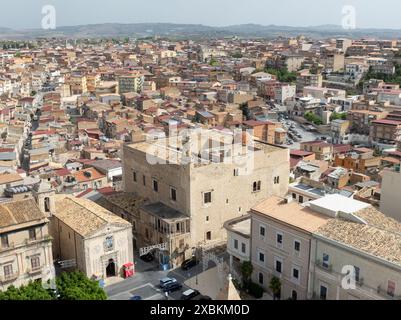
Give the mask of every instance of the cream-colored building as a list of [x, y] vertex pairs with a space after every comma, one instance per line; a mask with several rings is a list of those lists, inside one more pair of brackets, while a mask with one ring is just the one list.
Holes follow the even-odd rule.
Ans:
[[384, 214], [397, 220], [401, 222], [401, 199], [400, 195], [401, 185], [401, 174], [399, 166], [392, 169], [394, 170], [388, 169], [383, 170], [381, 190], [380, 209]]
[[0, 209], [0, 290], [4, 291], [11, 285], [17, 287], [28, 284], [31, 281], [41, 281], [46, 282], [55, 278], [55, 273], [53, 265], [52, 248], [52, 243], [48, 228], [49, 221], [48, 214], [40, 210], [34, 199], [30, 199], [1, 203]]
[[288, 200], [276, 197], [271, 197], [251, 209], [251, 223], [252, 245], [251, 260], [254, 267], [252, 278], [254, 282], [262, 286], [265, 290], [269, 291], [270, 280], [274, 277], [280, 278], [281, 284], [281, 291], [278, 296], [282, 299], [286, 299], [291, 298], [295, 300], [307, 300], [309, 269], [309, 258], [311, 254], [312, 241], [312, 233], [327, 222], [331, 218], [314, 213], [311, 209], [304, 207], [296, 201], [288, 203]]
[[226, 222], [224, 226], [227, 231], [227, 252], [229, 255], [229, 262], [230, 270], [240, 271], [240, 264], [245, 261], [250, 261], [251, 253], [251, 215], [245, 215], [240, 217], [232, 219]]
[[54, 257], [63, 261], [70, 260], [75, 262], [77, 268], [83, 272], [89, 277], [105, 278], [122, 275], [122, 269], [125, 264], [133, 262], [132, 225], [128, 222], [93, 202], [89, 200], [77, 198], [65, 195], [55, 195], [55, 206], [51, 222], [50, 229], [53, 239], [53, 245]]
[[[311, 257], [309, 289], [309, 297], [313, 299], [342, 300], [401, 300], [401, 224], [392, 219], [387, 217], [369, 205], [364, 209], [355, 212], [346, 219], [332, 219], [325, 225], [318, 229], [314, 236], [315, 240]], [[353, 281], [347, 279], [347, 275]], [[351, 271], [347, 271], [348, 267]]]
[[281, 291], [280, 298], [312, 299], [331, 300], [370, 299], [381, 300], [385, 299], [396, 300], [401, 299], [401, 224], [391, 218], [387, 217], [369, 204], [335, 194], [314, 200], [302, 205], [287, 199], [271, 198], [254, 207], [251, 211], [252, 222], [251, 259], [254, 269], [252, 279], [269, 291], [269, 283], [272, 276], [278, 277], [281, 282]]
[[[211, 138], [196, 144], [196, 137], [192, 136], [191, 151], [187, 150], [176, 138], [160, 139], [154, 142], [150, 141], [136, 143], [124, 146], [123, 165], [124, 186], [125, 192], [134, 193], [151, 204], [160, 203], [165, 207], [160, 213], [173, 210], [190, 219], [189, 227], [190, 241], [183, 246], [191, 249], [183, 252], [181, 260], [192, 255], [194, 247], [218, 245], [226, 242], [226, 231], [223, 226], [226, 221], [246, 214], [251, 207], [265, 198], [272, 195], [284, 196], [288, 191], [289, 171], [289, 153], [287, 149], [259, 142], [255, 142], [251, 153], [246, 153], [248, 147], [241, 144], [238, 155], [230, 154], [234, 150], [224, 150], [218, 139], [223, 136], [218, 133], [211, 133]], [[228, 140], [232, 141], [234, 137], [230, 136]], [[142, 209], [141, 214], [147, 214]], [[138, 236], [144, 238], [143, 234]]]

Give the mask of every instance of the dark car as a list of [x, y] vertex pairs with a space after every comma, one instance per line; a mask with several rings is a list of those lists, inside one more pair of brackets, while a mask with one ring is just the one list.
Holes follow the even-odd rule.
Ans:
[[184, 292], [183, 293], [181, 297], [181, 300], [190, 300], [194, 298], [199, 295], [200, 295], [200, 292], [196, 290], [192, 289], [189, 289]]
[[182, 288], [182, 286], [179, 282], [175, 281], [176, 282], [172, 282], [168, 283], [162, 288], [163, 292], [167, 292], [169, 293], [175, 291], [176, 291]]
[[148, 253], [142, 256], [140, 256], [140, 259], [146, 262], [150, 262], [154, 260], [154, 257], [152, 253]]
[[130, 300], [142, 300], [142, 297], [140, 296], [135, 295], [131, 297]]
[[190, 258], [192, 259], [185, 260], [181, 265], [181, 269], [184, 270], [188, 270], [194, 267], [198, 264], [198, 262], [196, 258]]

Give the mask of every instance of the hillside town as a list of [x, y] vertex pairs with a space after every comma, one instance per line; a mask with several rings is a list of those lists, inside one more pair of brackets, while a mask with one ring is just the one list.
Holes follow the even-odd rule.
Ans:
[[232, 37], [186, 40], [176, 40], [156, 36], [143, 38], [105, 39], [73, 39], [41, 38], [34, 40], [0, 42], [0, 292], [37, 283], [46, 284], [57, 293], [56, 278], [77, 270], [98, 284], [110, 300], [401, 300], [401, 41], [391, 40], [341, 38], [318, 40], [302, 36], [269, 40]]

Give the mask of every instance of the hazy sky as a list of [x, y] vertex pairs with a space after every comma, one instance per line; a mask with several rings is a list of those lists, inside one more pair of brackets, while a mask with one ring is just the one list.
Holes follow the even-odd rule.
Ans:
[[401, 29], [401, 0], [266, 0], [1, 0], [0, 7], [0, 26], [14, 28], [40, 28], [42, 18], [42, 6], [50, 4], [55, 6], [57, 14], [57, 25], [59, 26], [114, 22], [129, 23], [156, 22], [191, 23], [219, 26], [234, 24], [253, 23], [267, 25], [309, 26], [327, 24], [333, 24], [340, 25], [343, 18], [342, 9], [344, 5], [354, 5], [356, 10], [356, 28], [376, 27], [381, 28], [394, 28]]

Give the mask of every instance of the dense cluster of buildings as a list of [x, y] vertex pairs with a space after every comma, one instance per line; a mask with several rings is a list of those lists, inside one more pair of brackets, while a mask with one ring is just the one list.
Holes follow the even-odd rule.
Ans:
[[[226, 245], [231, 273], [240, 278], [240, 262], [250, 261], [253, 267], [252, 281], [269, 291], [271, 278], [280, 278], [281, 290], [276, 296], [284, 299], [398, 299], [401, 295], [401, 217], [399, 192], [401, 185], [401, 91], [398, 83], [386, 83], [382, 78], [391, 79], [399, 70], [401, 41], [333, 39], [319, 41], [300, 36], [294, 39], [256, 40], [235, 38], [174, 41], [160, 38], [128, 41], [89, 40], [69, 41], [53, 39], [32, 41], [30, 49], [3, 49], [0, 54], [0, 290], [38, 280], [52, 280], [58, 269], [74, 267], [97, 279], [122, 276], [124, 268], [132, 266], [139, 253], [157, 250], [156, 261], [168, 268], [178, 267], [185, 260], [216, 246]], [[343, 288], [344, 267], [352, 266], [356, 287]]]

